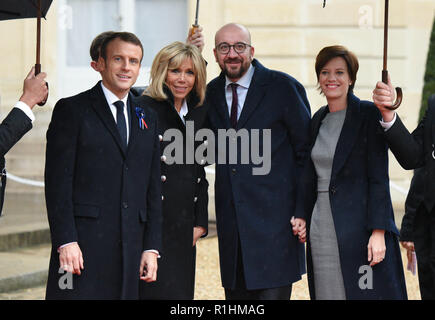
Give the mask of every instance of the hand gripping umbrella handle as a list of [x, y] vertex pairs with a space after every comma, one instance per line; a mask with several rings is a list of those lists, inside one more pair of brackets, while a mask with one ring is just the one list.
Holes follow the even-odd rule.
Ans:
[[[35, 64], [35, 76], [39, 74], [40, 72], [41, 74], [41, 64]], [[48, 97], [48, 92], [47, 95], [44, 100], [38, 103], [39, 106], [44, 106], [46, 104]], [[47, 81], [46, 84], [48, 90], [49, 88], [48, 82]]]
[[192, 27], [189, 32], [189, 37], [196, 33], [196, 32], [199, 27], [200, 26], [196, 24], [192, 24]]
[[[397, 87], [395, 88], [396, 94], [396, 100], [392, 106], [386, 108], [390, 110], [394, 110], [398, 108], [401, 104], [403, 96], [402, 91], [403, 90], [399, 87]], [[386, 70], [382, 70], [382, 82], [386, 84], [388, 84], [388, 71]]]

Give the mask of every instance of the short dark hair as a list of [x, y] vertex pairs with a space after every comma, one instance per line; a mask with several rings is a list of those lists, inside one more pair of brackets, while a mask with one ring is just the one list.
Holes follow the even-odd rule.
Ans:
[[108, 37], [114, 33], [114, 31], [105, 31], [96, 36], [92, 42], [90, 48], [90, 54], [92, 61], [97, 61], [100, 56], [100, 52], [103, 41]]
[[103, 41], [101, 45], [100, 55], [105, 61], [107, 58], [107, 47], [109, 43], [116, 39], [119, 39], [125, 42], [127, 42], [138, 46], [141, 48], [142, 54], [141, 60], [142, 62], [143, 54], [143, 47], [141, 42], [138, 37], [134, 34], [129, 32], [113, 32], [112, 34], [106, 37]]
[[324, 47], [318, 54], [316, 58], [315, 68], [318, 81], [322, 69], [328, 62], [334, 58], [338, 57], [342, 57], [346, 62], [348, 70], [349, 76], [352, 82], [349, 88], [349, 92], [352, 92], [355, 85], [356, 80], [357, 76], [357, 72], [359, 68], [359, 64], [356, 55], [345, 47], [340, 45], [335, 45], [333, 46]]

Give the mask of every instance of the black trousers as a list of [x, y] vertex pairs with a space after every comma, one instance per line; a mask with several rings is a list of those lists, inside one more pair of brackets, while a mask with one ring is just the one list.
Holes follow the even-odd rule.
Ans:
[[235, 288], [231, 289], [225, 288], [225, 296], [226, 300], [289, 300], [291, 295], [292, 285], [281, 287], [275, 288], [271, 288], [255, 290], [247, 290], [244, 276], [242, 255], [241, 250], [240, 241], [239, 239], [238, 245], [237, 256], [236, 277], [236, 281]]
[[425, 204], [421, 204], [416, 214], [414, 225], [414, 242], [417, 259], [419, 283], [421, 296], [422, 300], [435, 300], [435, 207], [430, 214], [424, 205]]

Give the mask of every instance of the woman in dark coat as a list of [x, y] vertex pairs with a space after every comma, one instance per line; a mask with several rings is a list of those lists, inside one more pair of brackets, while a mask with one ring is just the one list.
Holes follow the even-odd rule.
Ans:
[[322, 49], [316, 58], [316, 71], [321, 92], [325, 95], [328, 105], [321, 108], [312, 118], [311, 156], [308, 160], [301, 178], [301, 186], [296, 217], [306, 218], [307, 231], [295, 226], [294, 233], [299, 232], [301, 241], [307, 236], [307, 264], [310, 295], [312, 299], [326, 300], [337, 299], [407, 299], [407, 294], [398, 239], [398, 231], [395, 224], [389, 188], [387, 145], [383, 138], [379, 124], [380, 114], [375, 106], [370, 102], [360, 100], [352, 93], [358, 68], [358, 61], [354, 54], [339, 45]]
[[[153, 283], [141, 283], [140, 292], [140, 299], [171, 299], [190, 300], [194, 298], [195, 258], [196, 254], [195, 245], [198, 238], [206, 235], [208, 223], [208, 186], [203, 165], [195, 161], [186, 161], [188, 157], [194, 157], [194, 148], [187, 148], [186, 140], [193, 141], [190, 128], [194, 125], [193, 133], [200, 129], [205, 119], [205, 108], [201, 106], [205, 98], [206, 78], [206, 65], [197, 47], [179, 42], [174, 42], [161, 50], [156, 56], [152, 65], [150, 85], [140, 99], [144, 103], [155, 110], [158, 115], [162, 157], [161, 156], [163, 223], [163, 248], [158, 264], [157, 281]], [[165, 136], [169, 129], [177, 129], [183, 141], [175, 141]], [[165, 148], [172, 151], [175, 146], [175, 154], [165, 152]], [[181, 161], [176, 160], [181, 154]]]

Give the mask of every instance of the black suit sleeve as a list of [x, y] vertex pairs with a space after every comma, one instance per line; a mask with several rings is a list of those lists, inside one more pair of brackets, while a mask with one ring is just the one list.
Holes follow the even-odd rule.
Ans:
[[0, 125], [0, 156], [4, 156], [22, 137], [22, 136], [32, 128], [32, 123], [30, 119], [24, 112], [17, 108], [13, 108]]
[[389, 147], [399, 163], [404, 169], [408, 170], [420, 167], [424, 165], [424, 159], [423, 140], [425, 123], [426, 117], [421, 120], [417, 128], [416, 128], [411, 135], [397, 114], [396, 116], [396, 120], [392, 127], [385, 132], [385, 136], [388, 142]]
[[154, 127], [155, 129], [152, 162], [150, 170], [150, 173], [147, 196], [147, 217], [148, 215], [147, 228], [144, 237], [143, 249], [148, 250], [153, 249], [158, 250], [161, 255], [162, 253], [162, 194], [160, 168], [160, 142], [158, 136], [158, 128], [157, 115], [154, 115], [153, 119], [155, 124]]
[[76, 150], [78, 134], [78, 117], [74, 107], [70, 105], [64, 100], [60, 100], [56, 105], [54, 109], [47, 133], [46, 157], [45, 170], [45, 191], [47, 211], [50, 228], [53, 247], [56, 248], [67, 243], [78, 241], [73, 211], [73, 182], [76, 154]]
[[206, 236], [208, 232], [208, 187], [209, 185], [207, 180], [204, 166], [200, 165], [197, 165], [197, 174], [199, 181], [197, 184], [196, 195], [197, 199], [195, 207], [194, 217], [194, 221], [195, 225], [193, 226], [198, 226], [202, 227], [206, 229], [206, 233], [202, 237]]
[[428, 108], [423, 118], [419, 123], [416, 129], [410, 134], [406, 127], [403, 124], [399, 116], [396, 114], [396, 120], [392, 127], [385, 132], [385, 135], [391, 150], [402, 167], [407, 170], [421, 167], [425, 165], [425, 148], [424, 143], [426, 127], [433, 125], [433, 119], [429, 115], [435, 113], [435, 95], [432, 95], [428, 101]]

